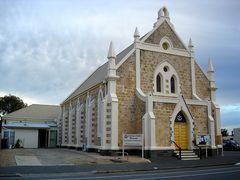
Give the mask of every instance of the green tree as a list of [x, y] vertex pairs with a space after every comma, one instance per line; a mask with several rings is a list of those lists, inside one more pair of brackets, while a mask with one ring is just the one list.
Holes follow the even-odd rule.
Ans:
[[228, 130], [224, 128], [225, 129], [221, 129], [221, 132], [222, 136], [228, 136], [229, 135]]
[[0, 97], [0, 113], [3, 114], [7, 114], [17, 110], [23, 108], [27, 106], [27, 104], [23, 102], [23, 100], [16, 96], [10, 94], [3, 97]]

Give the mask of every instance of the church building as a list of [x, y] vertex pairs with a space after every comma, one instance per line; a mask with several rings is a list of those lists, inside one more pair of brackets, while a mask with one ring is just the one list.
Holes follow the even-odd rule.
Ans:
[[104, 154], [122, 149], [122, 134], [143, 134], [145, 157], [153, 157], [162, 153], [171, 153], [179, 147], [182, 149], [191, 150], [197, 149], [196, 143], [200, 137], [208, 137], [208, 149], [210, 153], [215, 154], [222, 148], [220, 124], [220, 109], [216, 101], [215, 93], [217, 89], [214, 78], [214, 69], [210, 59], [206, 74], [201, 68], [196, 61], [194, 53], [194, 47], [190, 38], [188, 45], [185, 45], [176, 32], [174, 26], [170, 21], [169, 12], [166, 7], [162, 7], [158, 13], [158, 17], [151, 31], [140, 37], [137, 27], [135, 30], [133, 43], [116, 56], [113, 43], [111, 41], [107, 57], [108, 61], [97, 69], [72, 93], [67, 97], [61, 105], [61, 117], [58, 122], [58, 145], [62, 147], [76, 148], [88, 151], [94, 150]]

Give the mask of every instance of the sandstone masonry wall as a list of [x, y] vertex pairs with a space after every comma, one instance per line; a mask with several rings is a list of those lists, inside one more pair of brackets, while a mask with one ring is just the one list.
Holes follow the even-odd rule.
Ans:
[[190, 111], [193, 117], [194, 123], [194, 133], [197, 134], [207, 134], [209, 133], [208, 128], [208, 108], [207, 106], [195, 105], [188, 105]]
[[172, 43], [174, 48], [185, 49], [184, 45], [181, 42], [174, 32], [172, 30], [166, 21], [164, 22], [163, 22], [157, 30], [152, 34], [151, 34], [145, 42], [153, 44], [159, 44], [161, 39], [165, 36], [166, 36], [171, 39]]
[[209, 98], [210, 100], [210, 83], [206, 76], [204, 74], [201, 69], [197, 63], [195, 63], [195, 69], [196, 85], [196, 92], [198, 96], [202, 99], [204, 99]]
[[122, 143], [122, 134], [123, 132], [128, 133], [141, 133], [142, 131], [142, 115], [143, 117], [145, 111], [145, 107], [144, 103], [137, 99], [137, 98], [135, 94], [136, 80], [135, 69], [135, 53], [131, 56], [130, 56], [128, 60], [123, 63], [121, 67], [117, 70], [117, 74], [120, 78], [117, 81], [117, 86], [118, 108], [118, 121], [119, 129], [118, 127], [119, 139], [119, 144], [121, 147]]
[[141, 87], [144, 93], [150, 92], [154, 92], [153, 88], [154, 86], [154, 80], [155, 82], [154, 75], [155, 69], [159, 63], [166, 61], [170, 63], [175, 69], [179, 77], [180, 81], [181, 91], [184, 97], [188, 99], [192, 99], [191, 86], [192, 86], [191, 81], [191, 65], [190, 58], [173, 55], [172, 55], [161, 53], [142, 50], [141, 51]]
[[154, 102], [154, 112], [156, 119], [155, 118], [156, 124], [156, 145], [159, 146], [171, 146], [170, 140], [171, 138], [170, 119], [170, 117], [176, 105], [176, 104], [165, 103], [160, 103]]

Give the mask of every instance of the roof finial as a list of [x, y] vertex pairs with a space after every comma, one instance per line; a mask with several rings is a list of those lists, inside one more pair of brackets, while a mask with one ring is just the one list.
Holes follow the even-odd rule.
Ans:
[[139, 36], [140, 38], [139, 32], [137, 26], [135, 29], [134, 35], [134, 39], [135, 41], [139, 41]]
[[112, 40], [110, 43], [108, 54], [108, 58], [107, 56], [108, 59], [112, 58], [116, 58], [114, 47]]
[[158, 12], [158, 20], [161, 18], [165, 18], [170, 20], [169, 15], [169, 13], [166, 7], [164, 5]]

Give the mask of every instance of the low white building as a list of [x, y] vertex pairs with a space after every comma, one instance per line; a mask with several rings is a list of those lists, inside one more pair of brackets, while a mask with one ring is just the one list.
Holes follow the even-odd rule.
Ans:
[[9, 130], [13, 130], [15, 135], [14, 136], [14, 145], [19, 140], [22, 147], [26, 148], [36, 148], [55, 147], [57, 138], [57, 129], [56, 120], [59, 114], [60, 110], [60, 106], [50, 105], [39, 105], [35, 104], [8, 114], [3, 117], [3, 128], [5, 131]]
[[240, 145], [240, 128], [234, 128], [233, 131], [233, 135], [235, 136], [233, 136], [235, 141], [237, 141]]

